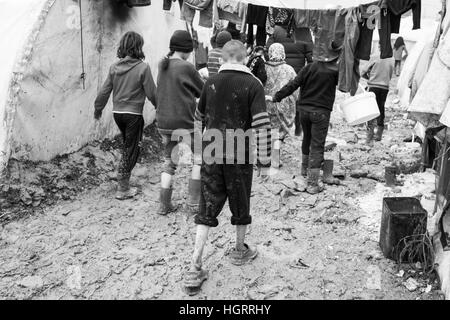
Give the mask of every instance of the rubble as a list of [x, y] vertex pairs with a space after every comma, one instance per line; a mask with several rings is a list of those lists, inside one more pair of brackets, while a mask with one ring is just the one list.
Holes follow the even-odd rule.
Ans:
[[420, 284], [421, 283], [417, 282], [414, 278], [408, 278], [408, 280], [402, 284], [408, 289], [408, 290], [412, 292], [417, 290], [419, 288]]
[[[106, 181], [116, 180], [115, 166], [120, 158], [120, 136], [112, 140], [105, 140], [101, 143], [95, 142], [88, 145], [78, 152], [73, 154], [60, 156], [47, 163], [39, 162], [35, 163], [11, 159], [5, 174], [5, 178], [0, 185], [0, 223], [20, 218], [36, 212], [44, 207], [54, 205], [60, 201], [67, 201], [76, 199], [77, 195], [99, 186]], [[146, 127], [143, 143], [143, 150], [140, 162], [158, 160], [161, 152], [159, 135], [154, 125]], [[146, 168], [142, 167], [141, 173], [138, 169], [136, 174], [146, 176]], [[159, 176], [156, 177], [159, 183]]]

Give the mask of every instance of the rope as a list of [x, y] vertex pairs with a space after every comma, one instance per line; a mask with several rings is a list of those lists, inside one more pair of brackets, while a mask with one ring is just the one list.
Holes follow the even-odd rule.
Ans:
[[80, 77], [82, 81], [83, 85], [83, 91], [85, 88], [85, 80], [86, 78], [84, 60], [84, 47], [83, 30], [82, 11], [82, 0], [79, 0], [80, 21], [80, 27], [81, 33], [80, 37], [81, 43], [81, 62], [82, 72]]

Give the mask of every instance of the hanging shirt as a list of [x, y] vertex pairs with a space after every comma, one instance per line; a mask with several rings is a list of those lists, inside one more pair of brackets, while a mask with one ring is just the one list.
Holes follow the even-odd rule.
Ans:
[[363, 60], [370, 60], [371, 53], [372, 49], [373, 37], [374, 28], [370, 25], [371, 23], [371, 15], [375, 15], [376, 11], [370, 12], [368, 10], [371, 5], [370, 4], [366, 5], [360, 5], [359, 9], [361, 16], [359, 23], [359, 27], [360, 35], [357, 44], [355, 54], [355, 58]]
[[247, 23], [250, 25], [264, 26], [265, 28], [267, 16], [269, 8], [268, 7], [258, 6], [250, 4], [248, 5], [247, 16]]
[[387, 2], [390, 13], [391, 33], [399, 33], [400, 27], [401, 16], [408, 11], [412, 9], [413, 19], [413, 30], [420, 29], [421, 23], [421, 0], [396, 0], [394, 1], [392, 0]]

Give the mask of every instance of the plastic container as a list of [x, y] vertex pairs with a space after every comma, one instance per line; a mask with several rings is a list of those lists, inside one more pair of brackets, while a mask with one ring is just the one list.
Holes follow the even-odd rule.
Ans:
[[399, 146], [393, 147], [391, 151], [392, 157], [392, 164], [398, 168], [398, 174], [409, 174], [419, 172], [421, 168], [422, 164], [422, 146], [418, 143], [412, 142], [414, 143], [405, 143], [405, 145], [401, 147]]
[[343, 113], [344, 117], [348, 124], [353, 126], [362, 124], [377, 118], [381, 115], [376, 101], [376, 97], [374, 93], [364, 91], [364, 93], [356, 95], [346, 100], [342, 103], [340, 107]]
[[419, 229], [419, 233], [425, 233], [427, 224], [427, 212], [422, 206], [418, 198], [398, 197], [392, 198], [383, 198], [383, 207], [379, 245], [385, 257], [393, 260], [397, 260], [400, 252], [404, 247], [402, 244], [398, 245], [401, 240], [408, 236], [412, 236], [418, 227]]

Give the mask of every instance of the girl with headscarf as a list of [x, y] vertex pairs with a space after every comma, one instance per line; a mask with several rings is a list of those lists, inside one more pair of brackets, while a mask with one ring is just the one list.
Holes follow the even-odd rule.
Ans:
[[[286, 57], [284, 48], [282, 44], [276, 43], [270, 46], [268, 54], [269, 59], [266, 63], [267, 80], [265, 86], [265, 92], [267, 96], [274, 96], [278, 91], [295, 78], [297, 74], [291, 66], [286, 63]], [[275, 141], [272, 161], [273, 167], [279, 167], [281, 164], [278, 158], [280, 153], [276, 151], [280, 149], [279, 143], [289, 134], [289, 130], [293, 127], [295, 119], [296, 103], [298, 96], [298, 90], [294, 94], [288, 97], [281, 102], [277, 103], [271, 102], [267, 102], [267, 108], [271, 121], [272, 129], [278, 130], [279, 134], [279, 141]]]

